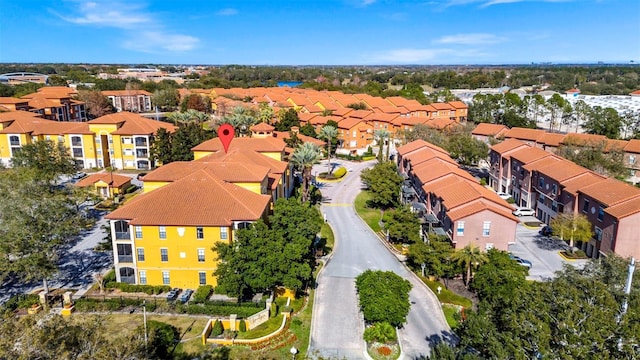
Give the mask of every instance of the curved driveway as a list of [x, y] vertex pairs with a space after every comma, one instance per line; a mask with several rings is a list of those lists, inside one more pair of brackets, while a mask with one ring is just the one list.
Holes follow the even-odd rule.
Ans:
[[[353, 205], [356, 195], [361, 191], [360, 171], [373, 165], [376, 161], [354, 164], [343, 162], [346, 167], [352, 169], [341, 183], [325, 183], [321, 188], [323, 195], [322, 210], [334, 231], [336, 242], [332, 255], [318, 276], [312, 321], [310, 347], [308, 356], [314, 358], [363, 359], [365, 352], [363, 338], [363, 319], [359, 310], [354, 278], [367, 269], [392, 271], [410, 281], [413, 287], [410, 293], [411, 308], [405, 327], [399, 331], [401, 345], [406, 359], [427, 357], [430, 349], [430, 341], [440, 338], [449, 338], [450, 331], [436, 297], [415, 275], [406, 269], [396, 256], [390, 253], [356, 213]], [[313, 173], [326, 172], [326, 165], [319, 165]]]

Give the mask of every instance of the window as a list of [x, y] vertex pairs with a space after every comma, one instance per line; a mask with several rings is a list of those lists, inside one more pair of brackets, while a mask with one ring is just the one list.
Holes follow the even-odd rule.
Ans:
[[596, 227], [595, 228], [595, 238], [597, 241], [601, 241], [602, 239], [602, 230], [600, 228]]
[[170, 278], [169, 271], [162, 271], [163, 285], [170, 285]]
[[599, 221], [603, 221], [604, 215], [604, 211], [603, 207], [599, 207], [598, 211], [598, 215], [597, 218]]
[[133, 149], [124, 149], [123, 152], [124, 155], [127, 156], [133, 156]]
[[129, 262], [127, 263], [133, 262], [132, 248], [131, 244], [117, 244], [117, 252], [118, 262]]
[[147, 284], [147, 280], [146, 271], [142, 270], [139, 273], [140, 283], [141, 285], [145, 285]]
[[199, 285], [206, 285], [206, 272], [199, 272]]
[[633, 165], [633, 163], [634, 165], [636, 161], [636, 157], [634, 155], [630, 155], [629, 158], [629, 164]]
[[552, 187], [552, 194], [555, 195], [557, 194], [557, 184], [553, 184]]
[[543, 177], [541, 175], [539, 178], [539, 187], [542, 188], [544, 187], [545, 182]]
[[147, 139], [143, 137], [135, 137], [135, 146], [139, 147], [143, 147], [147, 146]]
[[72, 146], [82, 146], [82, 141], [80, 136], [72, 136], [71, 138]]
[[203, 227], [197, 227], [196, 230], [196, 238], [199, 239], [204, 239], [204, 236]]
[[142, 239], [143, 237], [142, 226], [135, 226], [135, 237], [138, 239]]
[[458, 221], [457, 224], [457, 228], [456, 235], [459, 236], [463, 236], [464, 234], [464, 227], [465, 223], [461, 221]]
[[73, 157], [78, 158], [82, 158], [83, 156], [83, 149], [81, 148], [74, 148], [72, 149], [73, 155]]
[[168, 249], [166, 248], [162, 248], [160, 249], [161, 253], [161, 261], [164, 262], [168, 262]]
[[13, 135], [9, 137], [10, 141], [10, 145], [13, 146], [18, 146], [20, 145], [20, 141], [19, 136], [18, 136]]
[[137, 248], [137, 261], [145, 261], [144, 250], [144, 248]]
[[206, 249], [201, 248], [197, 249], [198, 261], [199, 262], [204, 262], [205, 260], [205, 250]]
[[588, 213], [589, 205], [589, 200], [587, 199], [585, 199], [583, 204], [583, 208], [582, 211], [586, 213]]
[[63, 143], [65, 142], [65, 139], [63, 135], [59, 135], [58, 138], [58, 142]]
[[220, 238], [221, 240], [225, 240], [228, 239], [228, 231], [227, 227], [221, 227], [220, 230]]
[[486, 236], [490, 236], [490, 232], [491, 222], [489, 221], [484, 221], [483, 224], [483, 236], [488, 237]]
[[162, 239], [166, 239], [166, 227], [164, 226], [159, 226], [159, 238]]
[[132, 139], [129, 137], [122, 137], [122, 143], [125, 144], [132, 144]]
[[116, 221], [114, 224], [114, 228], [116, 236], [116, 240], [125, 240], [130, 239], [129, 226], [129, 224], [125, 221]]

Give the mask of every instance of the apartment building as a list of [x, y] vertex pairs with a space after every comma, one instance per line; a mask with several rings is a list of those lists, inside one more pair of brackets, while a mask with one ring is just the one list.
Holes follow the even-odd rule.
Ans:
[[68, 87], [49, 86], [39, 88], [36, 93], [25, 95], [21, 99], [28, 100], [29, 110], [40, 115], [46, 119], [57, 121], [82, 122], [87, 120], [86, 114], [85, 103], [76, 99], [72, 98], [77, 95], [77, 91]]
[[152, 94], [143, 90], [112, 90], [108, 91], [102, 91], [102, 93], [111, 103], [118, 112], [124, 111], [133, 112], [148, 112], [153, 111], [151, 99]]
[[518, 220], [511, 212], [512, 207], [494, 192], [484, 187], [472, 176], [458, 167], [457, 163], [442, 149], [422, 140], [418, 140], [398, 148], [398, 162], [399, 170], [408, 180], [416, 195], [410, 201], [419, 203], [426, 211], [425, 218], [432, 217], [438, 222], [431, 227], [435, 233], [447, 236], [457, 250], [468, 245], [476, 246], [483, 250], [494, 248], [506, 251], [509, 244], [515, 242], [515, 233]]

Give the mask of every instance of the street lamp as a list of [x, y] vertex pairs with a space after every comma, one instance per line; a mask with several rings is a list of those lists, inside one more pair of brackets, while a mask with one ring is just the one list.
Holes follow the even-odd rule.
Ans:
[[292, 346], [290, 350], [290, 352], [292, 355], [292, 359], [295, 359], [298, 352], [298, 349], [293, 346]]
[[145, 349], [147, 346], [148, 340], [147, 329], [146, 310], [146, 300], [143, 300], [142, 307], [143, 305], [143, 317], [144, 327], [144, 331]]

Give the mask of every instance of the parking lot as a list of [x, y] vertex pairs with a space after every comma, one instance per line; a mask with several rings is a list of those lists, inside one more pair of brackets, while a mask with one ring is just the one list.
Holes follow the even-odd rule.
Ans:
[[553, 277], [555, 272], [562, 270], [564, 264], [567, 264], [580, 267], [584, 266], [587, 260], [577, 260], [569, 261], [562, 258], [559, 254], [560, 251], [568, 249], [566, 243], [558, 239], [555, 239], [548, 236], [543, 236], [538, 233], [539, 228], [531, 229], [519, 224], [516, 231], [516, 243], [509, 246], [509, 252], [524, 259], [531, 261], [532, 266], [529, 272], [528, 280], [545, 280]]

